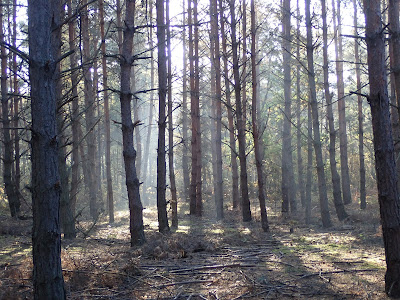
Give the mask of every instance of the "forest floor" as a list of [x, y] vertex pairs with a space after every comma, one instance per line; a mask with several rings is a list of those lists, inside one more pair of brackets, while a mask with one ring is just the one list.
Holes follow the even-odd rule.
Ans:
[[[118, 212], [115, 223], [110, 225], [104, 220], [96, 225], [86, 237], [81, 233], [74, 241], [62, 240], [62, 262], [67, 295], [69, 299], [174, 299], [178, 300], [221, 299], [387, 299], [384, 292], [385, 261], [381, 231], [379, 225], [379, 207], [371, 203], [366, 211], [360, 211], [354, 202], [348, 207], [351, 217], [344, 222], [334, 221], [334, 227], [327, 229], [322, 228], [316, 216], [313, 225], [305, 226], [301, 215], [291, 220], [282, 220], [279, 215], [269, 210], [270, 234], [261, 231], [259, 218], [247, 223], [240, 222], [240, 213], [230, 210], [226, 211], [224, 222], [218, 222], [212, 219], [214, 212], [209, 209], [201, 219], [189, 215], [185, 205], [180, 208], [179, 229], [167, 236], [157, 233], [157, 214], [155, 208], [144, 209], [147, 244], [141, 247], [129, 247], [129, 217], [127, 212]], [[0, 299], [32, 299], [31, 221], [22, 221], [0, 216]], [[82, 231], [92, 227], [90, 222], [77, 224]]]

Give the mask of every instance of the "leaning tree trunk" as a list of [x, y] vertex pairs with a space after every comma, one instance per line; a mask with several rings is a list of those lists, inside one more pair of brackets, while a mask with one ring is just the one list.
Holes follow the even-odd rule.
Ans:
[[332, 178], [333, 198], [337, 216], [339, 220], [343, 220], [348, 217], [342, 199], [341, 189], [340, 182], [340, 178], [339, 174], [337, 170], [336, 159], [336, 148], [335, 150], [336, 133], [334, 125], [334, 119], [332, 105], [332, 101], [329, 86], [328, 44], [327, 33], [327, 22], [326, 17], [327, 13], [326, 8], [326, 0], [321, 0], [322, 11], [323, 29], [323, 60], [324, 84], [325, 98], [327, 105], [327, 114], [329, 130], [329, 156], [330, 166]]
[[237, 21], [235, 15], [235, 0], [230, 1], [231, 27], [232, 53], [233, 64], [234, 84], [236, 106], [237, 123], [238, 135], [239, 150], [240, 172], [240, 187], [242, 199], [241, 200], [242, 215], [242, 219], [245, 223], [252, 220], [248, 188], [247, 170], [246, 161], [246, 151], [245, 146], [246, 142], [245, 133], [245, 121], [243, 117], [243, 109], [241, 95], [241, 89], [239, 69], [238, 48], [238, 44], [236, 36], [236, 25]]
[[307, 37], [307, 51], [308, 73], [308, 79], [310, 91], [310, 104], [312, 109], [313, 129], [313, 141], [315, 152], [317, 171], [319, 194], [320, 207], [322, 223], [324, 227], [328, 227], [332, 226], [329, 210], [326, 183], [323, 160], [319, 125], [318, 108], [316, 90], [314, 66], [313, 53], [312, 30], [312, 26], [310, 14], [310, 0], [305, 0]]
[[256, 60], [257, 56], [256, 47], [256, 24], [255, 1], [251, 0], [251, 36], [252, 40], [251, 47], [251, 56], [252, 78], [252, 124], [254, 144], [254, 149], [256, 165], [257, 172], [258, 194], [260, 208], [261, 214], [261, 222], [262, 228], [265, 232], [269, 232], [269, 227], [266, 209], [266, 199], [264, 183], [264, 177], [262, 165], [262, 157], [260, 143], [260, 137], [258, 129], [257, 110], [257, 91], [258, 87], [257, 84], [258, 82], [257, 77], [256, 66], [257, 62]]
[[387, 267], [385, 278], [385, 291], [391, 297], [396, 298], [400, 298], [400, 211], [399, 194], [397, 186], [397, 176], [392, 135], [390, 115], [390, 107], [387, 86], [387, 79], [385, 61], [385, 48], [384, 33], [382, 29], [381, 9], [380, 7], [381, 1], [375, 0], [364, 1], [364, 5], [366, 24], [366, 37], [368, 56], [368, 67], [370, 90], [370, 94], [367, 98], [371, 108], [372, 122], [374, 142], [378, 196], [380, 207], [381, 220]]
[[13, 141], [11, 140], [10, 131], [9, 108], [9, 100], [7, 82], [7, 62], [8, 58], [4, 44], [5, 40], [3, 25], [3, 2], [0, 0], [0, 31], [1, 53], [1, 105], [2, 109], [3, 153], [3, 178], [5, 190], [9, 204], [10, 211], [12, 217], [19, 217], [21, 203], [18, 196], [12, 175], [12, 170], [13, 160], [12, 155], [13, 147]]
[[[358, 110], [358, 133], [359, 155], [359, 160], [360, 168], [359, 166], [360, 178], [360, 208], [365, 210], [366, 206], [366, 172], [365, 168], [364, 147], [364, 132], [363, 123], [364, 119], [363, 106], [363, 101], [362, 97], [359, 93], [357, 96]], [[361, 70], [360, 66], [359, 43], [359, 39], [354, 39], [355, 47], [354, 45], [355, 58], [355, 62], [357, 91], [360, 92], [362, 87], [361, 84]], [[354, 12], [354, 26], [355, 36], [358, 37], [358, 29], [357, 6], [357, 1], [353, 0]]]
[[133, 45], [133, 40], [135, 29], [134, 25], [135, 17], [135, 0], [126, 0], [126, 10], [123, 35], [123, 39], [121, 47], [121, 56], [120, 60], [121, 72], [121, 88], [120, 93], [121, 115], [123, 147], [123, 153], [125, 169], [130, 215], [130, 224], [131, 246], [144, 244], [145, 240], [143, 220], [143, 207], [141, 202], [139, 190], [140, 186], [139, 180], [137, 176], [135, 160], [136, 160], [136, 151], [133, 142], [133, 135], [134, 129], [137, 124], [132, 123], [131, 103], [132, 99], [131, 84], [131, 69], [134, 59], [132, 55]]
[[159, 228], [159, 232], [163, 233], [170, 231], [168, 223], [167, 213], [166, 190], [166, 161], [165, 157], [166, 153], [165, 144], [166, 127], [167, 123], [166, 114], [167, 75], [166, 43], [165, 27], [164, 12], [164, 0], [156, 0], [157, 20], [158, 53], [158, 60], [159, 102], [159, 119], [158, 124], [159, 128], [158, 137], [157, 162], [157, 205]]
[[47, 299], [66, 299], [61, 264], [61, 241], [59, 215], [60, 201], [60, 188], [58, 164], [58, 137], [56, 119], [56, 82], [58, 77], [57, 70], [58, 59], [57, 54], [61, 46], [62, 8], [61, 1], [51, 0], [28, 0], [29, 56], [30, 62], [29, 66], [31, 93], [31, 111], [32, 121], [31, 130], [32, 138], [31, 142], [32, 152], [32, 198], [33, 220], [32, 240], [33, 250], [33, 276], [34, 298], [38, 300]]

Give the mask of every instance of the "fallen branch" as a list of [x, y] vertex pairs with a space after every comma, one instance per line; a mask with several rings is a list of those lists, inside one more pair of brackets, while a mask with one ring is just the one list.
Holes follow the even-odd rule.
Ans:
[[210, 280], [195, 280], [191, 281], [187, 281], [177, 282], [166, 284], [159, 285], [157, 286], [152, 286], [155, 288], [162, 288], [170, 286], [181, 285], [187, 284], [204, 283], [211, 283], [214, 281]]
[[236, 264], [221, 265], [203, 266], [199, 267], [195, 267], [191, 268], [174, 270], [170, 271], [170, 273], [193, 272], [192, 271], [206, 270], [223, 268], [246, 267], [256, 267], [256, 265], [243, 265], [239, 263], [234, 263]]
[[325, 275], [343, 273], [353, 273], [364, 272], [368, 272], [379, 271], [379, 269], [356, 269], [352, 270], [346, 270], [332, 271], [320, 272], [309, 274], [302, 275], [299, 279], [309, 278], [309, 277]]

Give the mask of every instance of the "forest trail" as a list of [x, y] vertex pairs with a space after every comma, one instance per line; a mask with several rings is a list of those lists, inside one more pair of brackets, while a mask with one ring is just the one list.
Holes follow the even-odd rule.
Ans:
[[[144, 210], [147, 244], [136, 248], [129, 247], [128, 214], [120, 212], [114, 225], [110, 225], [105, 222], [99, 222], [87, 238], [80, 237], [73, 241], [62, 241], [62, 261], [68, 299], [192, 299], [374, 299], [387, 299], [384, 292], [384, 281], [385, 265], [377, 206], [352, 216], [352, 220], [345, 223], [336, 223], [332, 229], [325, 230], [316, 224], [306, 227], [302, 221], [291, 220], [286, 222], [275, 216], [270, 216], [271, 233], [263, 233], [258, 219], [249, 223], [240, 222], [235, 212], [227, 210], [224, 222], [216, 222], [208, 216], [198, 219], [182, 211], [178, 230], [167, 236], [157, 233], [156, 210], [152, 208]], [[0, 283], [0, 299], [31, 299], [32, 292], [31, 273], [30, 221], [16, 221], [1, 216], [0, 223]], [[81, 230], [90, 228], [90, 224], [80, 223]]]

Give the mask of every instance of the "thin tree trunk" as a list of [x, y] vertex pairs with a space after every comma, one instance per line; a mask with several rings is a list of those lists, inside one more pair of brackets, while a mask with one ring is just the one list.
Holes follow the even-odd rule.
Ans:
[[[358, 110], [358, 136], [359, 154], [359, 158], [360, 170], [359, 168], [360, 176], [360, 208], [365, 210], [366, 206], [366, 175], [364, 153], [364, 132], [363, 123], [364, 119], [363, 108], [363, 101], [362, 97], [359, 93], [357, 96]], [[361, 76], [359, 48], [359, 41], [356, 39], [354, 39], [355, 47], [354, 45], [355, 57], [356, 80], [357, 84], [357, 91], [361, 93]], [[358, 36], [358, 29], [357, 6], [357, 1], [353, 0], [354, 14], [354, 26], [355, 36]]]
[[400, 211], [399, 194], [397, 186], [397, 176], [392, 135], [390, 116], [390, 107], [387, 86], [387, 79], [385, 61], [385, 48], [384, 33], [382, 29], [381, 6], [381, 1], [373, 0], [369, 1], [364, 1], [366, 32], [366, 37], [368, 56], [368, 67], [370, 90], [370, 94], [368, 98], [371, 110], [375, 156], [378, 193], [378, 198], [380, 206], [380, 212], [387, 267], [385, 278], [385, 291], [391, 297], [396, 298], [400, 298]]
[[3, 27], [3, 22], [4, 8], [5, 4], [0, 0], [0, 32], [1, 52], [1, 103], [2, 108], [3, 154], [3, 178], [5, 190], [9, 204], [10, 212], [12, 217], [18, 217], [20, 213], [20, 208], [21, 204], [16, 189], [12, 174], [12, 170], [13, 160], [12, 155], [13, 141], [11, 140], [10, 131], [9, 108], [9, 102], [7, 82], [7, 66], [8, 58], [5, 46], [4, 47], [5, 37]]
[[[311, 105], [312, 104], [308, 103], [307, 108], [307, 114], [308, 112], [307, 120], [308, 124], [307, 125], [307, 162], [306, 179], [305, 202], [305, 223], [310, 225], [311, 221], [311, 215], [312, 189], [312, 176], [313, 162], [312, 164], [313, 158], [313, 148], [312, 131], [313, 127], [312, 122], [312, 112]], [[311, 98], [311, 92], [309, 88], [309, 98]]]
[[291, 25], [290, 18], [291, 20], [290, 0], [284, 0], [282, 8], [282, 31], [283, 29], [282, 38], [283, 58], [284, 80], [284, 114], [283, 121], [282, 144], [282, 215], [287, 216], [289, 212], [289, 206], [292, 213], [297, 212], [297, 204], [295, 198], [295, 187], [293, 165], [292, 149], [291, 126]]
[[315, 79], [313, 53], [312, 30], [312, 26], [310, 14], [310, 0], [306, 0], [305, 3], [307, 38], [307, 50], [308, 72], [308, 79], [311, 99], [310, 100], [310, 104], [312, 109], [313, 129], [313, 140], [315, 152], [317, 171], [319, 195], [321, 217], [324, 228], [332, 226], [329, 210], [325, 175], [324, 171], [324, 167], [319, 127], [318, 105], [317, 103]]
[[243, 118], [243, 108], [241, 98], [241, 87], [239, 70], [238, 49], [238, 44], [236, 36], [236, 25], [237, 21], [235, 15], [235, 0], [230, 1], [231, 27], [232, 53], [233, 64], [234, 85], [236, 104], [237, 125], [238, 133], [239, 150], [240, 170], [240, 187], [242, 199], [241, 198], [242, 216], [242, 220], [245, 222], [251, 221], [252, 219], [250, 207], [250, 203], [248, 189], [247, 173], [246, 158], [246, 151], [245, 146], [246, 142], [245, 137], [245, 122]]
[[165, 138], [165, 133], [167, 124], [166, 115], [167, 76], [166, 40], [165, 29], [166, 25], [164, 17], [164, 0], [156, 0], [157, 20], [158, 55], [158, 57], [159, 105], [159, 118], [158, 125], [159, 129], [158, 136], [157, 163], [157, 204], [159, 228], [159, 232], [164, 233], [171, 231], [168, 224], [166, 194], [166, 161], [165, 157], [166, 153]]
[[[71, 188], [70, 192], [71, 202], [71, 206], [72, 214], [75, 216], [77, 198], [79, 181], [79, 160], [80, 162], [79, 147], [80, 126], [79, 117], [79, 106], [78, 89], [77, 91], [78, 84], [77, 71], [71, 71], [72, 113], [72, 126], [72, 155], [71, 178]], [[73, 15], [72, 1], [70, 0], [67, 1], [68, 11], [68, 16], [69, 20], [68, 24], [69, 44], [69, 50], [73, 52], [76, 48], [75, 43], [75, 19], [70, 17]], [[70, 56], [70, 70], [76, 70], [77, 66], [77, 58], [74, 51]]]
[[[182, 147], [182, 158], [183, 190], [184, 200], [189, 201], [190, 180], [189, 171], [189, 154], [188, 156], [189, 148], [188, 142], [189, 140], [188, 131], [188, 127], [189, 119], [188, 121], [187, 86], [187, 66], [186, 33], [186, 26], [183, 26], [183, 38], [182, 36], [183, 43], [183, 75], [182, 82], [183, 80], [182, 105]], [[183, 25], [186, 25], [186, 14], [185, 8], [186, 0], [182, 0], [183, 8]]]
[[58, 166], [58, 145], [56, 115], [56, 81], [58, 77], [57, 57], [61, 44], [62, 5], [60, 1], [36, 0], [29, 0], [28, 5], [28, 19], [30, 64], [29, 65], [31, 95], [31, 109], [32, 123], [31, 127], [32, 139], [31, 143], [32, 149], [32, 197], [33, 223], [32, 238], [34, 299], [66, 299], [60, 256], [61, 252], [61, 241], [59, 215], [60, 201], [60, 182]]
[[335, 147], [336, 133], [334, 125], [334, 120], [331, 95], [329, 87], [329, 75], [328, 52], [328, 47], [327, 30], [328, 30], [326, 17], [327, 13], [326, 8], [326, 0], [321, 0], [322, 11], [323, 31], [323, 59], [324, 85], [325, 97], [327, 105], [327, 114], [329, 130], [329, 156], [330, 166], [332, 178], [333, 198], [337, 216], [339, 220], [343, 220], [348, 217], [342, 199], [341, 189], [340, 182], [340, 178], [339, 174], [337, 170], [336, 159], [336, 152]]
[[220, 52], [218, 28], [218, 19], [217, 0], [210, 0], [211, 20], [211, 43], [213, 44], [212, 51], [213, 64], [215, 73], [215, 86], [216, 92], [214, 98], [213, 96], [215, 111], [215, 134], [216, 178], [214, 178], [216, 187], [215, 192], [215, 199], [217, 219], [223, 219], [224, 215], [223, 208], [223, 185], [222, 162], [222, 126], [221, 122], [222, 116], [222, 106], [221, 83], [221, 73]]
[[167, 38], [168, 63], [167, 82], [168, 104], [168, 147], [169, 169], [170, 190], [171, 194], [171, 226], [174, 228], [178, 228], [178, 222], [177, 191], [175, 178], [174, 159], [174, 138], [173, 134], [174, 130], [173, 125], [173, 110], [172, 87], [172, 73], [171, 40], [170, 18], [169, 13], [169, 0], [166, 0], [166, 16]]
[[[149, 115], [147, 127], [147, 134], [143, 162], [143, 178], [146, 188], [148, 188], [150, 184], [150, 180], [148, 178], [149, 170], [148, 172], [149, 166], [149, 162], [150, 146], [152, 129], [153, 117], [154, 95], [155, 70], [154, 63], [154, 59], [153, 30], [152, 26], [153, 12], [153, 5], [150, 5], [149, 14], [150, 25], [149, 30], [150, 57], [150, 92], [149, 111]], [[147, 204], [149, 203], [149, 195], [145, 192], [144, 199], [144, 203]]]
[[201, 159], [201, 143], [200, 120], [199, 86], [199, 69], [198, 44], [199, 40], [197, 18], [197, 0], [194, 1], [193, 6], [193, 12], [192, 10], [191, 1], [189, 0], [188, 2], [189, 20], [189, 50], [190, 72], [191, 107], [192, 129], [192, 167], [191, 180], [190, 203], [190, 213], [198, 216], [202, 216], [202, 212], [201, 175], [202, 166]]
[[[339, 122], [339, 130], [340, 152], [341, 179], [343, 196], [343, 202], [348, 205], [352, 200], [351, 196], [350, 183], [349, 169], [348, 164], [348, 158], [346, 123], [346, 110], [344, 86], [343, 71], [343, 55], [342, 36], [341, 25], [340, 2], [341, 1], [337, 0], [337, 9], [335, 14], [335, 0], [332, 0], [332, 5], [333, 9], [332, 12], [335, 17], [333, 19], [334, 28], [336, 32], [334, 38], [335, 42], [336, 64], [337, 80], [338, 100]], [[337, 21], [337, 27], [336, 24], [336, 19]]]
[[145, 242], [143, 219], [143, 207], [140, 198], [140, 194], [139, 190], [140, 186], [139, 180], [137, 176], [135, 160], [136, 160], [136, 151], [133, 142], [133, 132], [136, 125], [132, 123], [131, 103], [132, 99], [131, 84], [131, 67], [133, 63], [133, 58], [132, 53], [133, 47], [135, 12], [135, 0], [126, 0], [126, 10], [123, 35], [123, 41], [121, 47], [121, 57], [120, 61], [121, 69], [121, 88], [120, 95], [122, 132], [123, 144], [123, 153], [125, 169], [130, 215], [131, 246], [140, 245]]
[[[302, 147], [301, 116], [301, 112], [302, 108], [301, 103], [302, 102], [301, 98], [300, 67], [301, 69], [300, 63], [296, 63], [296, 100], [297, 104], [296, 109], [296, 123], [297, 131], [296, 129], [297, 149], [297, 158], [298, 192], [299, 192], [302, 206], [304, 208], [306, 203], [305, 199], [304, 180], [304, 173], [303, 175], [304, 170], [302, 152]], [[301, 20], [299, 0], [297, 0], [297, 39], [300, 41], [301, 36], [300, 29]], [[301, 58], [300, 55], [300, 43], [298, 41], [296, 48], [296, 57], [299, 62]]]
[[264, 177], [262, 165], [262, 158], [260, 146], [260, 138], [258, 129], [257, 110], [257, 90], [258, 88], [257, 83], [258, 83], [256, 67], [257, 62], [256, 60], [257, 56], [256, 41], [256, 24], [255, 1], [251, 0], [251, 41], [252, 39], [251, 48], [251, 55], [252, 77], [252, 124], [254, 144], [254, 149], [256, 165], [257, 173], [258, 191], [258, 195], [260, 207], [261, 215], [261, 222], [262, 228], [265, 232], [269, 232], [269, 227], [266, 209], [266, 199], [264, 183]]
[[97, 199], [98, 195], [95, 172], [96, 168], [96, 148], [94, 128], [95, 126], [95, 113], [94, 109], [95, 103], [95, 96], [93, 92], [93, 81], [90, 69], [92, 65], [91, 61], [90, 52], [89, 22], [87, 0], [83, 0], [82, 4], [83, 6], [81, 13], [81, 21], [82, 43], [83, 48], [82, 55], [84, 86], [85, 110], [85, 120], [87, 135], [86, 134], [87, 153], [86, 157], [87, 161], [87, 166], [90, 171], [86, 173], [88, 177], [89, 202], [90, 214], [95, 221], [99, 215], [99, 208]]
[[226, 99], [226, 103], [228, 122], [229, 138], [230, 156], [231, 160], [232, 180], [232, 204], [234, 209], [238, 207], [239, 203], [239, 179], [237, 159], [236, 145], [235, 136], [234, 119], [233, 112], [233, 106], [231, 102], [230, 78], [228, 68], [228, 59], [227, 44], [225, 30], [225, 21], [223, 15], [223, 0], [219, 0], [220, 19], [220, 23], [222, 39], [222, 46], [224, 66], [225, 89]]
[[109, 97], [108, 90], [108, 76], [106, 54], [105, 36], [104, 23], [104, 0], [99, 0], [100, 27], [102, 46], [101, 44], [102, 58], [103, 87], [104, 107], [105, 136], [105, 158], [106, 170], [107, 192], [107, 203], [109, 219], [109, 223], [114, 223], [114, 208], [113, 191], [111, 171], [111, 140], [110, 117]]
[[[15, 166], [15, 174], [14, 179], [17, 196], [20, 202], [21, 195], [20, 188], [21, 177], [20, 160], [20, 147], [19, 124], [19, 103], [20, 99], [17, 95], [19, 94], [18, 75], [17, 71], [18, 67], [17, 62], [17, 54], [13, 52], [12, 57], [13, 79], [13, 86], [14, 96], [13, 100], [14, 114], [13, 124], [14, 128], [14, 132], [15, 140], [14, 138]], [[16, 0], [13, 0], [13, 32], [12, 43], [15, 48], [18, 46], [16, 42], [17, 38], [17, 24], [16, 17], [17, 19], [16, 10], [17, 4]]]

